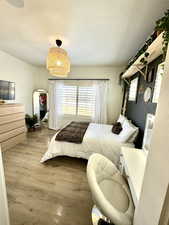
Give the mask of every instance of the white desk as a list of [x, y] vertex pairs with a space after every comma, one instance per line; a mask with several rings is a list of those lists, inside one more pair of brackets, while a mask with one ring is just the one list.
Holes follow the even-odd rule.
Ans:
[[143, 151], [138, 149], [125, 147], [122, 147], [120, 159], [121, 171], [125, 174], [129, 184], [133, 199], [135, 206], [137, 206], [138, 202], [140, 197], [141, 191], [144, 175], [147, 157], [147, 154]]
[[7, 201], [6, 190], [6, 186], [5, 182], [4, 171], [1, 152], [1, 146], [0, 148], [0, 224], [3, 225], [8, 225], [10, 224], [9, 221], [8, 205]]

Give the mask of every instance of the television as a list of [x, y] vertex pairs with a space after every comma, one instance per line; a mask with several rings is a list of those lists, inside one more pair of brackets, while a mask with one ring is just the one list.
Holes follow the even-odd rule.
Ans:
[[3, 100], [15, 100], [15, 83], [13, 82], [8, 81], [0, 80], [0, 99]]

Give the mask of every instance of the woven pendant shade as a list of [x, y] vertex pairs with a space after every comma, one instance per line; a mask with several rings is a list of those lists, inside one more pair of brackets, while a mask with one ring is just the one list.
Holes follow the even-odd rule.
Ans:
[[70, 61], [68, 56], [65, 50], [61, 48], [57, 47], [53, 47], [49, 49], [49, 51], [47, 59], [47, 69], [48, 69], [50, 74], [54, 76], [66, 77], [70, 71]]

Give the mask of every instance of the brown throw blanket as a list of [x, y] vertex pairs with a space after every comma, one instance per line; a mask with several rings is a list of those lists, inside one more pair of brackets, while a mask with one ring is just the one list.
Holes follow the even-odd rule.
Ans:
[[56, 136], [55, 140], [59, 141], [70, 142], [78, 144], [82, 143], [83, 139], [84, 136], [87, 129], [89, 125], [89, 123], [87, 122], [71, 122], [71, 123], [62, 129]]

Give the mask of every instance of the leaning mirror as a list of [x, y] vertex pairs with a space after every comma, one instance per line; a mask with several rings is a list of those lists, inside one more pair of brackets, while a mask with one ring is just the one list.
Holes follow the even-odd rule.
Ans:
[[38, 89], [33, 91], [33, 112], [34, 116], [36, 114], [38, 118], [38, 122], [39, 121], [47, 122], [48, 120], [48, 92], [46, 90], [42, 89]]

